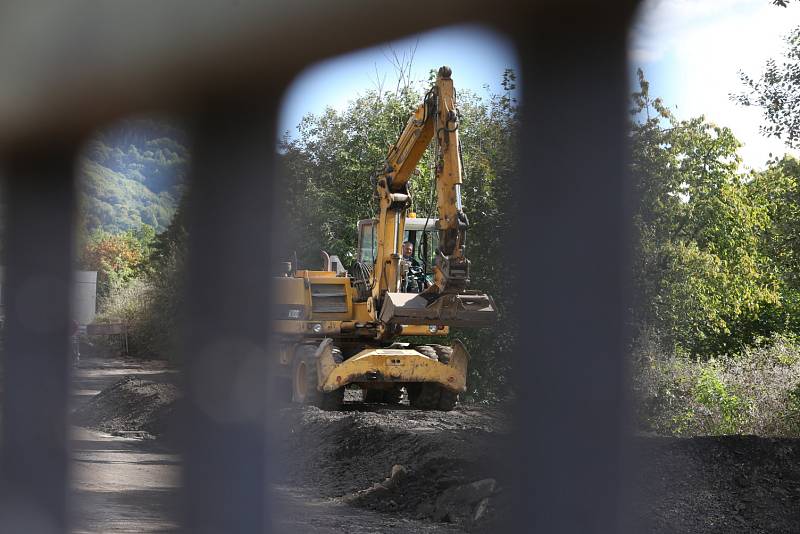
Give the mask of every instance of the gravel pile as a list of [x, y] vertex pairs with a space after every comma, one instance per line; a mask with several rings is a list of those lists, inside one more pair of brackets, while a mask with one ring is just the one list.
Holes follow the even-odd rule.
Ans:
[[75, 421], [78, 425], [117, 435], [137, 434], [143, 437], [155, 437], [165, 434], [174, 415], [175, 404], [180, 395], [177, 386], [171, 383], [155, 382], [128, 376], [108, 387], [77, 409], [74, 415]]

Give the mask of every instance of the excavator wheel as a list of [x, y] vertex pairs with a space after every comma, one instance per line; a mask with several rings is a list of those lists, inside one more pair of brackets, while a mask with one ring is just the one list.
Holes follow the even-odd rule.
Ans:
[[364, 396], [364, 403], [375, 403], [398, 404], [402, 401], [402, 391], [400, 386], [396, 386], [389, 389], [366, 389]]
[[366, 389], [364, 393], [364, 403], [380, 403], [384, 402], [385, 394], [384, 390], [378, 389]]
[[409, 397], [409, 402], [412, 408], [424, 410], [432, 410], [451, 411], [456, 405], [458, 398], [457, 394], [438, 385], [433, 383], [408, 384], [407, 389]]
[[318, 381], [317, 365], [314, 346], [303, 346], [298, 348], [294, 358], [292, 376], [292, 400], [297, 403], [317, 406], [324, 410], [337, 410], [341, 407], [344, 397], [344, 389], [340, 388], [331, 392], [322, 392], [317, 389]]
[[403, 398], [402, 386], [396, 386], [384, 391], [384, 401], [388, 404], [400, 404]]
[[440, 388], [440, 396], [438, 405], [438, 409], [444, 411], [450, 411], [454, 409], [458, 401], [458, 394], [444, 388]]

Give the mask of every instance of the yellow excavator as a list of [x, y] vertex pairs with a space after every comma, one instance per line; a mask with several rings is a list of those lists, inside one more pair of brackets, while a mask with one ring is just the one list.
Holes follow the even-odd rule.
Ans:
[[[283, 275], [275, 279], [278, 308], [273, 327], [282, 368], [290, 372], [293, 402], [315, 405], [324, 409], [337, 409], [343, 404], [346, 390], [360, 389], [362, 401], [395, 404], [406, 399], [413, 408], [451, 410], [466, 387], [469, 354], [458, 339], [449, 344], [401, 342], [402, 338], [428, 336], [434, 340], [448, 335], [450, 326], [469, 327], [490, 326], [496, 319], [496, 306], [491, 296], [468, 289], [470, 262], [464, 255], [468, 220], [461, 203], [462, 167], [458, 131], [459, 119], [450, 67], [439, 68], [436, 80], [388, 153], [384, 168], [374, 179], [380, 209], [375, 218], [358, 221], [358, 259], [348, 273], [336, 256], [324, 254], [322, 270], [300, 270], [294, 262], [287, 262]], [[417, 218], [410, 212], [411, 200], [409, 182], [431, 140], [435, 140], [435, 183], [438, 218]]]

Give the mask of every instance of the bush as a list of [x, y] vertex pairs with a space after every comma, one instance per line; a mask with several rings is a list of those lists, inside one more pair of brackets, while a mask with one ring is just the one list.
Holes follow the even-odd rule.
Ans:
[[150, 268], [146, 273], [124, 281], [116, 281], [110, 285], [109, 294], [103, 300], [98, 322], [107, 322], [124, 321], [128, 327], [128, 342], [130, 355], [137, 357], [162, 358], [173, 358], [175, 351], [175, 342], [176, 320], [180, 303], [183, 257], [182, 249], [175, 246], [165, 246], [157, 260], [149, 262]]
[[639, 426], [645, 430], [672, 435], [751, 434], [765, 436], [797, 436], [800, 432], [800, 345], [794, 339], [778, 336], [760, 340], [754, 347], [743, 349], [740, 353], [703, 361], [685, 356], [678, 356], [663, 349], [658, 335], [649, 330], [635, 344], [633, 352], [633, 382]]
[[141, 275], [147, 267], [148, 260], [151, 254], [150, 248], [155, 238], [155, 233], [152, 227], [145, 225], [136, 230], [131, 230], [121, 234], [113, 234], [101, 231], [97, 231], [87, 238], [80, 248], [79, 255], [79, 264], [82, 269], [98, 271], [97, 287], [101, 302], [109, 297], [113, 290], [118, 290], [129, 281]]

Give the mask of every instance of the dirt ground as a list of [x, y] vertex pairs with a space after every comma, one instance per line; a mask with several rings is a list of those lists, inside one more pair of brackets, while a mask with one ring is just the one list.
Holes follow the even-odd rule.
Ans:
[[72, 435], [74, 533], [165, 532], [176, 531], [177, 524], [171, 514], [176, 504], [180, 464], [178, 456], [155, 440], [143, 439], [143, 434], [131, 428], [118, 428], [117, 436], [101, 431], [100, 426], [110, 430], [106, 421], [97, 421], [97, 428], [87, 428], [89, 421], [83, 418], [94, 412], [86, 407], [96, 405], [101, 393], [120, 381], [127, 382], [126, 376], [134, 376], [154, 384], [172, 383], [177, 375], [162, 361], [146, 361], [115, 357], [84, 358], [74, 372], [72, 403], [76, 411]]
[[402, 518], [445, 524], [468, 530], [490, 530], [499, 512], [504, 513], [504, 481], [498, 477], [495, 454], [500, 450], [510, 427], [507, 415], [500, 409], [487, 407], [459, 408], [452, 412], [424, 411], [377, 406], [372, 408], [352, 407], [348, 411], [326, 412], [313, 408], [287, 408], [281, 414], [288, 438], [285, 443], [285, 478], [291, 485], [314, 489], [320, 494], [354, 506]]
[[[461, 407], [450, 413], [352, 406], [339, 413], [287, 406], [279, 409], [276, 426], [283, 470], [273, 489], [276, 532], [295, 532], [372, 534], [383, 533], [496, 532], [498, 523], [510, 513], [507, 504], [509, 477], [498, 465], [510, 427], [507, 407]], [[74, 432], [76, 532], [168, 532], [177, 529], [171, 513], [177, 502], [180, 458], [159, 439], [178, 394], [173, 384], [176, 374], [160, 362], [105, 360], [84, 361], [77, 371], [75, 397], [77, 425]], [[669, 438], [647, 436], [637, 438], [640, 455], [632, 514], [638, 515], [639, 531], [657, 534], [686, 533], [800, 533], [800, 440], [749, 437]]]
[[643, 490], [636, 508], [643, 512], [641, 519], [642, 531], [661, 534], [684, 533], [800, 533], [800, 439], [772, 439], [749, 436], [721, 436], [723, 437], [670, 438], [648, 437], [639, 439], [640, 464], [639, 483]]
[[[168, 424], [179, 393], [174, 385], [176, 372], [167, 368], [163, 362], [94, 358], [83, 360], [75, 372], [73, 450], [75, 533], [160, 532], [178, 531], [174, 513], [178, 500], [180, 457], [167, 447], [161, 437]], [[351, 534], [463, 532], [451, 525], [380, 512], [352, 505], [347, 499], [339, 498], [331, 488], [324, 488], [310, 482], [317, 470], [314, 465], [294, 470], [272, 487], [276, 532], [287, 532], [331, 534], [345, 532]], [[329, 415], [312, 408], [306, 409], [288, 408], [281, 412], [281, 421], [300, 421], [314, 433]], [[310, 442], [298, 448], [289, 431], [282, 450], [287, 453], [286, 460], [296, 467], [317, 454]], [[315, 422], [307, 417], [316, 414], [321, 418]]]

